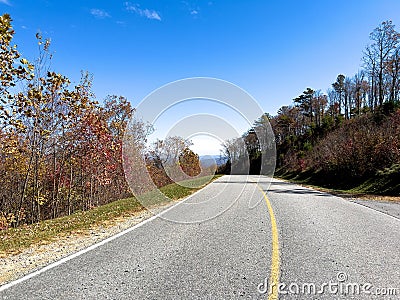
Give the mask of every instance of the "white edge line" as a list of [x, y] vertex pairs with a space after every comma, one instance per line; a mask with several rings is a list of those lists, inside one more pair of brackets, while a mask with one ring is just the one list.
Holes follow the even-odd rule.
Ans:
[[[273, 178], [279, 181], [284, 182], [290, 184], [297, 185], [305, 189], [306, 189], [318, 192], [323, 194], [327, 194], [331, 196], [339, 199], [346, 202], [347, 203], [353, 203], [354, 205], [358, 205], [368, 209], [384, 215], [397, 221], [400, 221], [400, 218], [398, 218], [387, 213], [381, 211], [358, 202], [352, 201], [340, 196], [341, 195], [335, 195], [331, 193], [317, 190], [310, 187], [306, 187], [299, 184], [294, 183], [286, 181], [279, 179]], [[363, 201], [361, 198], [360, 201]], [[356, 200], [358, 199], [356, 198], [355, 198]], [[377, 200], [378, 202], [380, 201], [378, 200]]]
[[82, 255], [99, 247], [120, 237], [144, 225], [149, 222], [150, 222], [176, 207], [181, 204], [185, 202], [203, 190], [202, 188], [176, 204], [149, 218], [123, 231], [108, 238], [79, 251], [63, 258], [40, 269], [26, 275], [16, 280], [10, 282], [4, 285], [0, 286], [0, 292], [1, 292], [38, 275], [56, 267], [62, 264]]
[[[392, 218], [397, 221], [400, 221], [400, 218], [398, 218], [382, 211], [376, 209], [372, 207], [370, 207], [364, 204], [349, 200], [345, 199], [340, 197], [340, 198], [349, 203], [353, 203], [352, 204], [361, 206], [368, 209], [372, 210], [376, 212], [384, 215], [388, 217]], [[376, 201], [375, 200], [372, 200], [372, 201]], [[377, 201], [379, 201], [380, 200], [376, 200]], [[361, 201], [363, 201], [362, 199]]]

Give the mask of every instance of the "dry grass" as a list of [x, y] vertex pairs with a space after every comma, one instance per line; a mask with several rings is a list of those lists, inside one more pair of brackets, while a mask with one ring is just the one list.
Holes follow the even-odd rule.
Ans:
[[[84, 212], [80, 211], [68, 216], [50, 220], [43, 221], [39, 223], [31, 225], [24, 225], [17, 228], [11, 228], [0, 231], [0, 257], [4, 257], [17, 254], [34, 245], [43, 245], [48, 244], [58, 239], [68, 236], [73, 236], [88, 235], [93, 228], [103, 227], [108, 228], [142, 212], [146, 209], [133, 197], [116, 201]], [[175, 183], [161, 188], [160, 190], [168, 197], [172, 200], [178, 200], [188, 196], [207, 184], [208, 180], [202, 178], [193, 180], [192, 181], [195, 188], [183, 187]], [[217, 178], [220, 176], [214, 176], [212, 180]]]

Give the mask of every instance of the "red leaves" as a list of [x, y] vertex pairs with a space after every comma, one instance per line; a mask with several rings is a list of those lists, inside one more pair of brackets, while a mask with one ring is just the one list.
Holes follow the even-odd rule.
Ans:
[[389, 117], [381, 124], [375, 123], [372, 116], [365, 116], [345, 122], [343, 126], [330, 133], [324, 138], [319, 141], [309, 155], [308, 167], [312, 169], [317, 169], [321, 166], [328, 171], [331, 170], [350, 170], [358, 176], [363, 176], [367, 174], [373, 174], [378, 170], [388, 167], [400, 160], [400, 123], [398, 122], [399, 114], [397, 113], [391, 117]]
[[[83, 73], [80, 84], [70, 88], [70, 79], [49, 69], [48, 63], [52, 57], [49, 51], [50, 39], [43, 40], [40, 34], [36, 36], [39, 46], [39, 58], [34, 66], [20, 56], [16, 48], [10, 44], [14, 33], [9, 15], [5, 14], [0, 19], [0, 94], [0, 199], [4, 199], [2, 203], [0, 215], [13, 215], [16, 221], [12, 224], [18, 225], [22, 222], [34, 222], [67, 214], [79, 209], [83, 210], [127, 196], [127, 187], [122, 166], [122, 139], [126, 125], [133, 110], [125, 97], [111, 96], [106, 99], [104, 108], [98, 104], [91, 89], [93, 77], [88, 73]], [[13, 94], [8, 89], [19, 81], [21, 85], [21, 92]], [[4, 220], [0, 218], [1, 228]], [[32, 73], [34, 69], [37, 77]]]

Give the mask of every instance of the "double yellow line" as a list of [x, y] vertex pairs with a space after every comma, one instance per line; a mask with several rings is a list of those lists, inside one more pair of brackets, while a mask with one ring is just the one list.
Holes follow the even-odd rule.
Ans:
[[269, 283], [272, 287], [272, 293], [268, 294], [268, 300], [274, 300], [278, 299], [278, 292], [279, 278], [280, 266], [279, 249], [278, 230], [275, 216], [273, 210], [272, 206], [266, 194], [262, 188], [256, 183], [257, 187], [261, 192], [266, 202], [269, 214], [271, 224], [272, 240], [272, 248], [271, 265]]

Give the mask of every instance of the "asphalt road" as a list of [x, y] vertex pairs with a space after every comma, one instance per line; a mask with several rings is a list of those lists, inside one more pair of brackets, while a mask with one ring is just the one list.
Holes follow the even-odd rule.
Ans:
[[366, 206], [378, 211], [388, 214], [397, 218], [400, 219], [400, 202], [388, 201], [383, 201], [385, 200], [379, 201], [374, 200], [354, 199], [350, 199], [351, 202], [358, 203], [358, 204]]
[[[272, 284], [280, 289], [279, 299], [400, 299], [400, 220], [367, 207], [324, 193], [276, 180], [269, 185], [269, 179], [237, 175], [222, 177], [175, 207], [114, 239], [65, 261], [27, 279], [0, 289], [0, 299], [268, 299], [273, 299], [276, 293], [268, 294]], [[373, 296], [368, 293], [387, 293], [398, 293], [391, 296]], [[277, 271], [276, 282], [270, 275], [272, 267]]]

